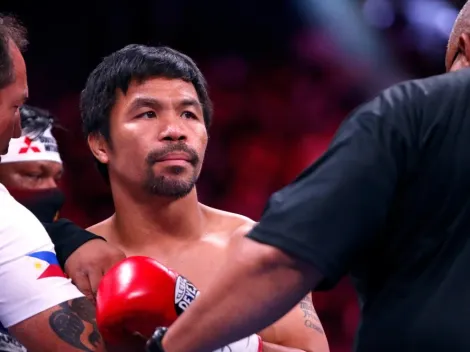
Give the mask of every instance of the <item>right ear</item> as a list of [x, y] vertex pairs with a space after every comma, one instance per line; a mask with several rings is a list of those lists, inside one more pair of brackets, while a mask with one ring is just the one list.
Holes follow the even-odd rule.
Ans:
[[98, 133], [93, 133], [88, 135], [87, 140], [89, 147], [91, 151], [95, 157], [99, 161], [104, 164], [107, 164], [109, 160], [109, 147], [107, 142], [101, 133], [97, 132]]

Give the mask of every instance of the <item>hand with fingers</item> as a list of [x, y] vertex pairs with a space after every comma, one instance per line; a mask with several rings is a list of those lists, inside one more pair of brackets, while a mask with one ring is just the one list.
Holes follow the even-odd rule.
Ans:
[[99, 239], [95, 239], [85, 243], [72, 253], [65, 263], [65, 271], [72, 281], [88, 299], [95, 303], [96, 292], [102, 277], [112, 266], [126, 257], [122, 251], [103, 240]]

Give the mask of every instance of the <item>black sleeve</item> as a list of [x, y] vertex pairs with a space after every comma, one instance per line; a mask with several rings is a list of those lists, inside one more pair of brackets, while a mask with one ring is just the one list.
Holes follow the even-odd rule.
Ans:
[[347, 273], [358, 256], [373, 240], [383, 226], [397, 186], [415, 160], [416, 148], [414, 119], [418, 117], [420, 109], [416, 109], [419, 100], [420, 89], [408, 83], [386, 90], [379, 97], [357, 109], [342, 125], [326, 153], [315, 163], [309, 167], [292, 183], [271, 196], [259, 223], [247, 236], [252, 239], [278, 248], [298, 258], [311, 263], [323, 274], [323, 280], [316, 289], [328, 289], [335, 285], [340, 278]]
[[77, 249], [85, 243], [94, 239], [105, 239], [81, 228], [72, 222], [66, 219], [60, 219], [55, 222], [49, 223], [42, 223], [48, 233], [55, 247], [57, 257], [62, 269], [69, 256]]

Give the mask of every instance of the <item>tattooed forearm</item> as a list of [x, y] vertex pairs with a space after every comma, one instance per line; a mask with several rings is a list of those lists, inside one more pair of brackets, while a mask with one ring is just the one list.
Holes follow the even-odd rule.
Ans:
[[322, 334], [324, 333], [319, 319], [314, 308], [310, 295], [308, 295], [302, 299], [300, 303], [300, 307], [304, 314], [304, 325], [309, 328], [313, 329]]
[[70, 345], [82, 351], [89, 352], [93, 352], [97, 346], [101, 343], [101, 336], [98, 331], [95, 318], [95, 310], [92, 304], [86, 298], [82, 297], [60, 304], [60, 309], [52, 313], [49, 319], [50, 328], [64, 341]]

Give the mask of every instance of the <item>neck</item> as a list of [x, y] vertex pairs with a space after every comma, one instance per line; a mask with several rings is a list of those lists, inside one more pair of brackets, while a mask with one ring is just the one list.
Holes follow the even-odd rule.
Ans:
[[195, 188], [185, 197], [177, 199], [166, 198], [153, 195], [144, 195], [139, 198], [132, 192], [126, 192], [116, 187], [112, 187], [113, 198], [115, 207], [114, 223], [116, 240], [123, 246], [129, 248], [142, 248], [157, 242], [161, 244], [165, 242], [179, 242], [202, 237], [204, 217], [200, 206], [198, 202], [197, 193]]

